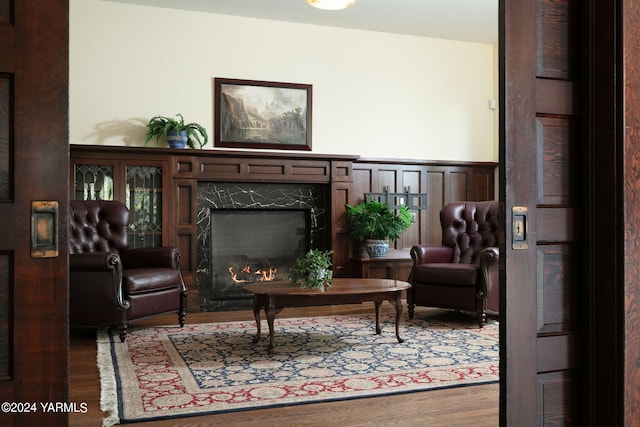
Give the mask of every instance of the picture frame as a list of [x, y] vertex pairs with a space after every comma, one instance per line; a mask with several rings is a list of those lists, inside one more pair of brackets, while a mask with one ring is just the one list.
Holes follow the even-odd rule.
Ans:
[[214, 78], [214, 85], [214, 127], [214, 147], [265, 149], [311, 150], [312, 98], [312, 85], [302, 84], [221, 78]]

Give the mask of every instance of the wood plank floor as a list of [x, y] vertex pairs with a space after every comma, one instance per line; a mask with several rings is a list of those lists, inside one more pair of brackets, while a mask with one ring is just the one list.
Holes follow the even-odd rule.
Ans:
[[[261, 427], [274, 425], [285, 426], [321, 426], [325, 427], [374, 426], [456, 426], [493, 427], [499, 425], [499, 384], [491, 384], [354, 400], [309, 404], [177, 419], [138, 423], [134, 426], [172, 427], [221, 426]], [[88, 409], [86, 413], [71, 413], [69, 419], [69, 426], [100, 426], [104, 415], [100, 409], [99, 397], [100, 393], [99, 376], [96, 360], [95, 330], [72, 330], [70, 334], [70, 369], [69, 402], [86, 402]], [[373, 304], [366, 303], [359, 305], [347, 305], [283, 310], [277, 318], [373, 312]], [[187, 323], [203, 323], [221, 321], [248, 320], [253, 319], [252, 311], [233, 311], [235, 312], [191, 313], [187, 314]], [[175, 314], [137, 322], [136, 325], [159, 325], [178, 323]], [[383, 304], [383, 310], [393, 310], [389, 304]]]

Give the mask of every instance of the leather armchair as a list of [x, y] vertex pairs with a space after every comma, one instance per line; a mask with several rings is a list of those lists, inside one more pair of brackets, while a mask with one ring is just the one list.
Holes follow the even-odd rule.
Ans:
[[70, 201], [69, 239], [70, 325], [99, 327], [117, 325], [120, 329], [120, 340], [125, 342], [129, 321], [166, 313], [177, 312], [180, 326], [184, 325], [186, 313], [186, 290], [179, 267], [180, 252], [175, 248], [166, 247], [135, 249], [128, 249], [129, 209], [122, 203], [115, 201]]
[[407, 294], [409, 317], [413, 318], [415, 305], [446, 308], [477, 312], [479, 327], [484, 327], [487, 311], [497, 315], [499, 308], [498, 267], [499, 256], [498, 245], [500, 238], [498, 215], [499, 208], [498, 201], [473, 202], [461, 201], [445, 205], [440, 212], [440, 220], [442, 228], [442, 246], [414, 245], [410, 251], [414, 264], [409, 279], [412, 287]]

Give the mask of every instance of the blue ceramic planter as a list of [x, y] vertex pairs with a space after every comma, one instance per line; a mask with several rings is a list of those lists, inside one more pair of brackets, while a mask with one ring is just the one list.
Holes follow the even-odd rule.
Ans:
[[171, 148], [185, 148], [188, 138], [187, 131], [182, 131], [178, 132], [174, 130], [168, 130], [167, 133], [167, 140]]
[[365, 243], [366, 243], [367, 252], [370, 258], [379, 258], [386, 257], [389, 249], [389, 241], [387, 240], [367, 239]]

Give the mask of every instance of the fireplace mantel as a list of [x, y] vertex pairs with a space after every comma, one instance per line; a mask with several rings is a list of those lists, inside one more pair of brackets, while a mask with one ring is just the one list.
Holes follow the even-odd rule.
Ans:
[[[418, 213], [416, 222], [395, 244], [396, 248], [405, 248], [417, 243], [439, 243], [440, 235], [438, 212], [445, 203], [458, 200], [491, 200], [495, 198], [494, 186], [497, 163], [479, 162], [401, 160], [395, 159], [365, 159], [355, 155], [338, 155], [307, 153], [297, 151], [281, 152], [226, 150], [202, 150], [147, 147], [93, 146], [72, 144], [70, 148], [71, 164], [71, 199], [75, 197], [74, 167], [80, 164], [112, 165], [116, 170], [114, 177], [114, 187], [124, 188], [125, 167], [132, 164], [155, 165], [162, 169], [162, 244], [179, 247], [181, 254], [180, 264], [189, 292], [188, 309], [196, 312], [199, 308], [198, 287], [196, 281], [198, 265], [198, 208], [197, 204], [198, 186], [205, 183], [279, 183], [322, 184], [327, 189], [326, 244], [333, 252], [334, 277], [349, 277], [355, 274], [349, 263], [353, 250], [353, 244], [344, 214], [344, 203], [355, 204], [362, 200], [364, 193], [381, 192], [386, 188], [391, 192], [403, 192], [409, 186], [412, 192], [428, 193], [427, 208]], [[114, 193], [116, 198], [126, 193], [123, 189]]]

